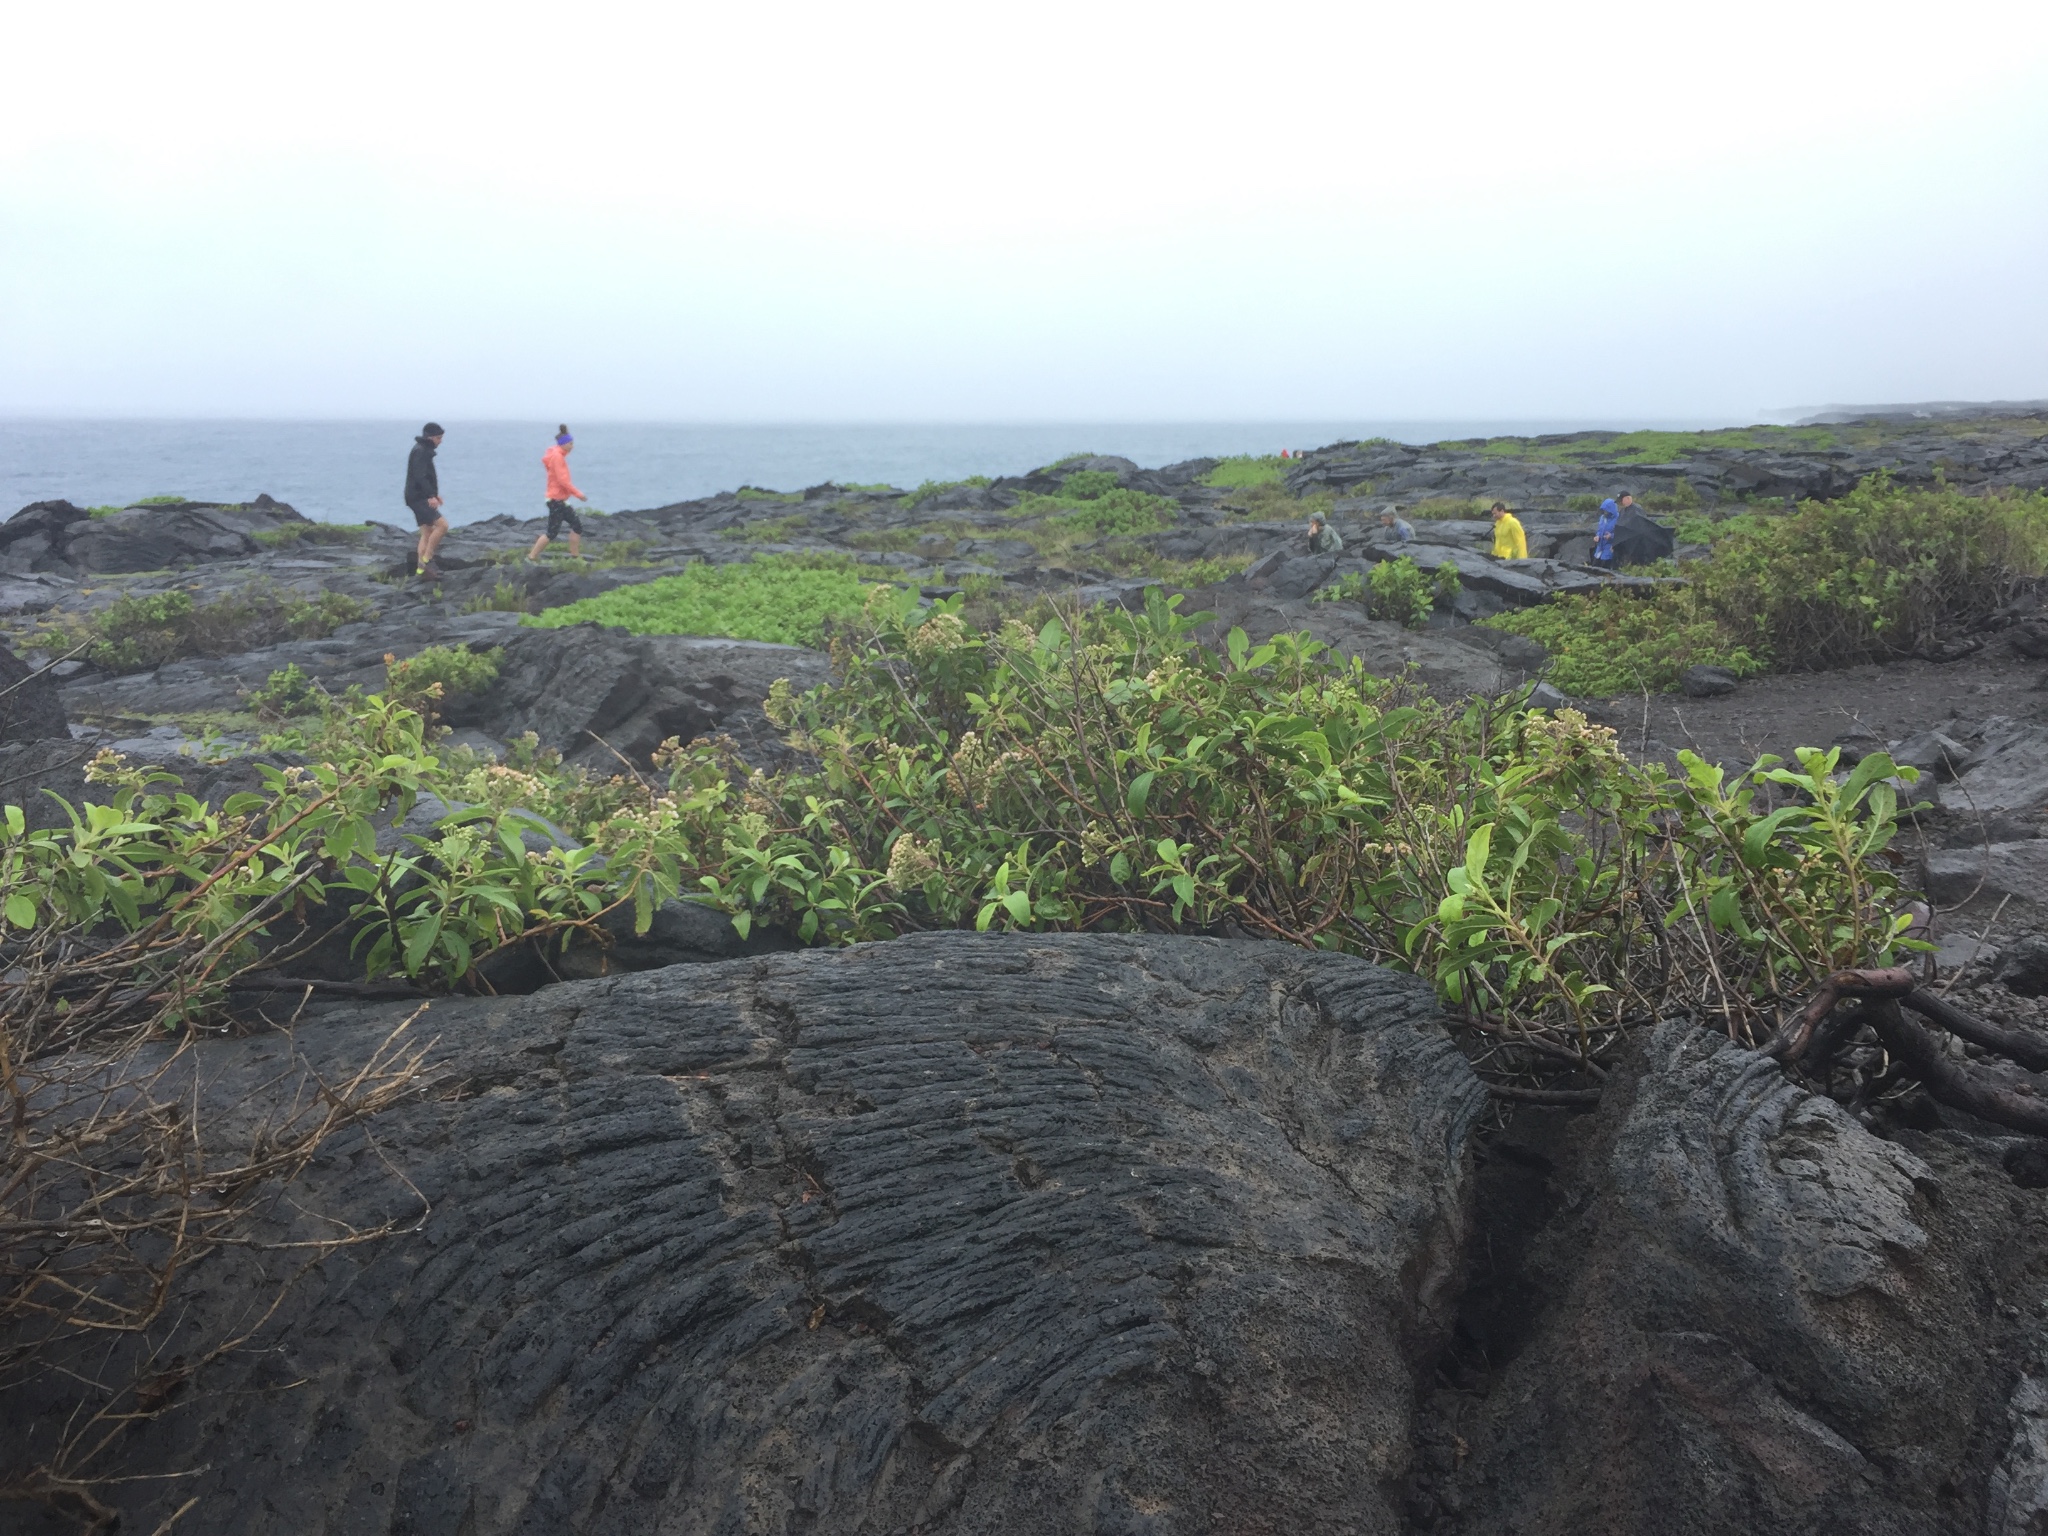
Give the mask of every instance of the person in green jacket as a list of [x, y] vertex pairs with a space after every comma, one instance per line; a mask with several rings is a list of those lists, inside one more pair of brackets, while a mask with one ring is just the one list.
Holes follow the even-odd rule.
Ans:
[[1333, 527], [1327, 523], [1321, 513], [1311, 514], [1308, 527], [1308, 547], [1311, 554], [1334, 555], [1341, 553], [1344, 547], [1342, 538]]
[[1496, 501], [1491, 510], [1494, 528], [1492, 555], [1499, 559], [1528, 559], [1528, 548], [1525, 530], [1519, 521], [1502, 502]]

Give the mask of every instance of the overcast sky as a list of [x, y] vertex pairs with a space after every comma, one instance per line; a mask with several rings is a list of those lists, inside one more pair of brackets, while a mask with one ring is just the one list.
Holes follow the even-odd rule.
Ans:
[[0, 165], [0, 414], [531, 417], [849, 421], [1484, 417], [1748, 418], [1769, 407], [1849, 401], [2048, 397], [2048, 4], [2028, 3], [1389, 3], [675, 4], [115, 4], [12, 11]]

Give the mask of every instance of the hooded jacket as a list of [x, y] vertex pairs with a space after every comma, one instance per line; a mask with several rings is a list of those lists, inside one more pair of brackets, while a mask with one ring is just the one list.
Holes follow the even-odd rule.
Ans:
[[404, 487], [404, 501], [409, 508], [424, 508], [429, 500], [438, 497], [438, 478], [435, 463], [436, 445], [426, 436], [418, 436], [409, 454]]
[[1602, 501], [1593, 541], [1592, 554], [1593, 560], [1610, 563], [1614, 560], [1613, 537], [1619, 519], [1619, 507], [1612, 498]]
[[1511, 513], [1505, 513], [1495, 521], [1492, 548], [1493, 557], [1503, 559], [1528, 559], [1528, 548], [1523, 524]]
[[571, 497], [582, 498], [583, 494], [574, 484], [569, 471], [566, 452], [560, 444], [550, 448], [544, 453], [542, 461], [546, 475], [545, 499], [551, 501], [565, 501]]

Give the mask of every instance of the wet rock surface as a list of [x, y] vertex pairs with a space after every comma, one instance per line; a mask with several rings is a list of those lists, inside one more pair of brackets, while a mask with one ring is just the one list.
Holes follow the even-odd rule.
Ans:
[[[122, 1455], [132, 1472], [207, 1465], [176, 1488], [126, 1485], [128, 1518], [140, 1530], [195, 1493], [190, 1532], [746, 1532], [1399, 1531], [1417, 1370], [1443, 1333], [1461, 1246], [1467, 1139], [1485, 1099], [1420, 982], [1351, 960], [1272, 945], [1188, 939], [942, 936], [559, 987], [528, 1001], [437, 1003], [425, 1026], [440, 1040], [441, 1088], [379, 1120], [375, 1145], [324, 1157], [299, 1202], [364, 1220], [408, 1209], [407, 1181], [433, 1206], [417, 1234], [337, 1262], [293, 1295], [268, 1347], [230, 1358], [211, 1404], [138, 1428]], [[208, 1046], [200, 1068], [211, 1103], [227, 1107], [275, 1076], [287, 1048], [276, 1037]], [[368, 1053], [394, 1016], [359, 1004], [301, 1024], [299, 1047], [330, 1073]], [[247, 1302], [228, 1268], [206, 1303], [215, 1316]], [[48, 1425], [46, 1403], [15, 1401], [9, 1421]]]
[[1520, 507], [1559, 502], [1571, 497], [1675, 492], [1681, 482], [1707, 502], [1740, 498], [1832, 498], [1848, 493], [1865, 474], [1887, 468], [1904, 483], [1930, 484], [1940, 475], [1953, 485], [2048, 487], [2048, 413], [2022, 409], [1988, 422], [1883, 420], [1840, 422], [1808, 434], [1810, 446], [1731, 446], [1706, 439], [1658, 463], [1628, 453], [1625, 433], [1576, 433], [1514, 441], [1533, 444], [1536, 453], [1490, 451], [1483, 443], [1414, 445], [1384, 441], [1334, 445], [1306, 456], [1288, 479], [1297, 490], [1326, 488], [1407, 503], [1426, 498], [1504, 499]]
[[[127, 1525], [146, 1530], [192, 1495], [191, 1532], [1056, 1532], [2022, 1532], [2048, 1508], [2048, 1159], [2035, 1143], [1947, 1113], [1885, 1137], [1710, 1030], [1660, 1025], [1591, 1117], [1531, 1108], [1482, 1135], [1486, 1098], [1417, 979], [1276, 944], [1173, 938], [945, 934], [562, 985], [529, 999], [439, 1001], [420, 1026], [436, 1039], [433, 1087], [328, 1154], [278, 1203], [277, 1237], [304, 1236], [312, 1212], [417, 1229], [327, 1262], [195, 1397], [124, 1436], [113, 1487]], [[190, 1056], [209, 1112], [260, 1119], [294, 1045], [274, 1035], [209, 1042]], [[295, 1049], [330, 1078], [360, 1061], [404, 1013], [389, 1004], [314, 1004], [298, 1022]], [[228, 1254], [164, 1348], [264, 1301], [266, 1262]], [[0, 1447], [0, 1476], [62, 1421], [68, 1381], [54, 1374], [0, 1404], [28, 1433]], [[0, 1505], [0, 1531], [57, 1532], [54, 1516]]]
[[1873, 1136], [1834, 1103], [1793, 1087], [1775, 1065], [1713, 1034], [1669, 1023], [1646, 1041], [1636, 1077], [1610, 1091], [1599, 1117], [1570, 1122], [1550, 1111], [1523, 1116], [1489, 1152], [1481, 1221], [1496, 1241], [1474, 1257], [1452, 1387], [1435, 1393], [1423, 1443], [1451, 1450], [1419, 1483], [1414, 1508], [1421, 1529], [1480, 1532], [1962, 1532], [2031, 1530], [2045, 1512], [2039, 1463], [2048, 1203], [2003, 1166], [2034, 1144], [1975, 1125]]

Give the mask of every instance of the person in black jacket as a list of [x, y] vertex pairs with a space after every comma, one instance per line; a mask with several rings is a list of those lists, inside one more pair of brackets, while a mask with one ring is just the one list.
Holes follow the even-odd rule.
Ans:
[[404, 489], [404, 501], [414, 515], [419, 529], [417, 569], [429, 579], [439, 581], [443, 575], [435, 558], [441, 541], [448, 531], [449, 524], [440, 510], [442, 504], [434, 459], [435, 453], [445, 434], [440, 424], [429, 421], [424, 426], [409, 454]]

